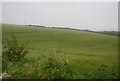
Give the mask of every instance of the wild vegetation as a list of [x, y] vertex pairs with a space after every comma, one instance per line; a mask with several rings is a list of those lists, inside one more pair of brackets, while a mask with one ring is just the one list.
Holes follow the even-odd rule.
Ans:
[[[8, 57], [8, 60], [5, 59], [3, 62], [3, 68], [5, 69], [2, 71], [10, 75], [9, 79], [38, 79], [102, 79], [100, 78], [105, 79], [111, 78], [109, 79], [114, 79], [118, 78], [118, 41], [118, 37], [101, 34], [94, 33], [90, 32], [81, 31], [67, 30], [63, 29], [47, 28], [43, 28], [28, 26], [15, 25], [11, 25], [3, 24], [3, 56]], [[26, 49], [26, 45], [24, 43], [29, 41], [29, 43], [27, 46], [28, 49]], [[9, 39], [9, 44], [8, 42], [6, 39]], [[11, 37], [11, 36], [12, 34], [15, 34]], [[10, 53], [11, 51], [12, 50], [13, 53]], [[13, 54], [15, 56], [10, 56]], [[12, 49], [15, 48], [16, 50]]]

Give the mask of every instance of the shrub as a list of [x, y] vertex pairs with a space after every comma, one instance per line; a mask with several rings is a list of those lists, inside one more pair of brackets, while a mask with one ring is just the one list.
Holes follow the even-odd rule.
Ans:
[[19, 43], [14, 35], [12, 34], [11, 40], [7, 40], [5, 47], [3, 47], [2, 61], [2, 66], [3, 70], [2, 68], [3, 72], [7, 69], [7, 68], [10, 63], [14, 61], [19, 61], [23, 59], [27, 53], [29, 53], [28, 49], [27, 49], [25, 44], [21, 43], [20, 45]]
[[58, 60], [54, 59], [56, 58], [50, 57], [48, 58], [48, 62], [46, 62], [43, 66], [42, 70], [42, 74], [41, 78], [44, 79], [68, 79], [72, 78], [73, 80], [74, 74], [74, 73], [69, 65], [67, 60], [61, 60], [63, 61]]
[[26, 49], [26, 45], [22, 43], [20, 45], [18, 42], [15, 36], [12, 34], [12, 39], [11, 40], [7, 40], [7, 44], [3, 49], [3, 57], [5, 60], [12, 61], [17, 61], [23, 59], [26, 54], [29, 53], [28, 49]]
[[[41, 74], [41, 67], [40, 69], [41, 65], [40, 62], [40, 58], [34, 59], [28, 59], [26, 58], [20, 61], [12, 61], [8, 66], [8, 67], [4, 72], [10, 75], [9, 79], [41, 79], [40, 78], [39, 74], [40, 76]], [[4, 79], [8, 79], [7, 77]]]

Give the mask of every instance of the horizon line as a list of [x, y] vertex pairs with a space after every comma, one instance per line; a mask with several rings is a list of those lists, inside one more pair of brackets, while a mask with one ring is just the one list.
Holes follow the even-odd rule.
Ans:
[[[96, 31], [115, 31], [120, 32], [119, 28], [118, 30], [95, 30], [89, 29], [85, 29], [81, 28], [83, 29], [77, 28], [66, 26], [48, 26], [39, 24], [9, 24], [11, 25], [18, 25], [31, 26], [29, 25], [34, 26], [39, 26], [37, 27], [41, 26], [49, 28], [55, 27], [53, 28], [65, 28], [63, 29], [67, 28], [70, 29], [83, 30]], [[10, 23], [0, 23], [1, 24], [8, 24]]]

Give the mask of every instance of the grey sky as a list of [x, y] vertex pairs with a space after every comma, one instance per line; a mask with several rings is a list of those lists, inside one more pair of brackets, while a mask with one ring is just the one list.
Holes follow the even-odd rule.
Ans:
[[22, 2], [4, 2], [2, 8], [3, 6], [2, 17], [2, 21], [3, 23], [14, 24], [25, 24], [23, 23], [30, 24], [39, 24], [47, 26], [63, 26], [75, 28], [82, 29], [99, 30], [118, 30], [118, 7], [117, 2], [50, 2]]
[[2, 3], [0, 1], [0, 23], [2, 23]]

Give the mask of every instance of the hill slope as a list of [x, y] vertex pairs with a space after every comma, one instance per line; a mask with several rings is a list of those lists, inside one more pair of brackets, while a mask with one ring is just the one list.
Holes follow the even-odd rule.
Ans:
[[104, 64], [112, 66], [117, 66], [118, 54], [118, 37], [107, 35], [95, 33], [82, 31], [69, 30], [65, 29], [47, 28], [26, 26], [18, 25], [13, 25], [3, 24], [3, 47], [6, 42], [6, 39], [11, 37], [11, 34], [14, 33], [17, 38], [20, 42], [29, 42], [28, 47], [30, 50], [30, 54], [26, 56], [26, 58], [33, 59], [43, 56], [43, 58], [49, 56], [55, 52], [59, 55], [62, 54], [67, 57], [72, 65], [71, 66], [75, 68], [77, 69], [74, 69], [82, 72], [85, 69], [86, 72], [91, 69], [93, 69], [100, 65], [100, 64]]

